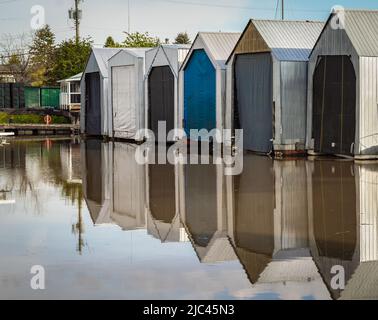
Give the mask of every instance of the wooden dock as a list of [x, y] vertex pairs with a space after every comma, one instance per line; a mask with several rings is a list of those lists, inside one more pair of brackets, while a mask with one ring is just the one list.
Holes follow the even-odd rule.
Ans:
[[48, 125], [42, 124], [8, 124], [6, 125], [0, 125], [0, 132], [5, 132], [5, 133], [9, 132], [14, 133], [15, 136], [27, 136], [34, 135], [32, 136], [45, 135], [74, 135], [80, 133], [80, 125], [64, 124], [52, 124]]

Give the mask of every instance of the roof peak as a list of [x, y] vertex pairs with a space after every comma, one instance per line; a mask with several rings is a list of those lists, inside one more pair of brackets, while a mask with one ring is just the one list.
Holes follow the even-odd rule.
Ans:
[[198, 34], [240, 34], [240, 32], [225, 32], [221, 31], [217, 32], [212, 32], [200, 31], [202, 32], [198, 32]]
[[309, 20], [287, 20], [269, 19], [253, 19], [253, 18], [249, 20], [253, 22], [258, 22], [260, 21], [265, 22], [269, 22], [286, 23], [306, 23], [325, 23], [325, 21]]

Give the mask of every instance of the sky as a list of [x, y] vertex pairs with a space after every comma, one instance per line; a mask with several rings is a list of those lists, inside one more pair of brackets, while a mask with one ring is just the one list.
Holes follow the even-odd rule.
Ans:
[[[256, 18], [273, 19], [280, 16], [280, 10], [276, 11], [278, 0], [138, 0], [130, 0], [130, 23], [131, 31], [149, 32], [152, 36], [157, 36], [163, 40], [167, 38], [173, 41], [178, 32], [187, 31], [193, 40], [198, 31], [224, 31], [241, 32], [250, 18]], [[30, 11], [33, 6], [40, 5], [44, 7], [46, 20], [56, 34], [57, 41], [73, 37], [74, 33], [73, 24], [68, 18], [68, 10], [73, 6], [74, 0], [0, 0], [0, 38], [16, 38], [23, 33], [31, 34], [30, 22], [32, 18]], [[83, 11], [83, 18], [81, 24], [81, 36], [90, 36], [96, 45], [101, 46], [109, 34], [119, 42], [125, 37], [123, 31], [128, 31], [128, 0], [85, 0], [80, 4]], [[287, 19], [304, 20], [326, 20], [331, 9], [335, 5], [341, 5], [347, 8], [378, 9], [378, 0], [285, 0], [285, 15]]]

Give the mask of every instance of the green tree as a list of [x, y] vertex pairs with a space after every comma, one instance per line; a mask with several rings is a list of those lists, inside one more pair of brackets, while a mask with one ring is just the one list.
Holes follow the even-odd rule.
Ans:
[[104, 47], [107, 48], [120, 48], [121, 46], [120, 44], [113, 39], [113, 37], [109, 36], [106, 40]]
[[73, 39], [65, 40], [57, 46], [55, 63], [53, 71], [53, 76], [56, 81], [70, 77], [81, 72], [85, 69], [86, 64], [90, 54], [93, 42], [89, 37], [85, 39], [80, 39], [80, 40], [77, 46], [76, 41], [77, 40]]
[[50, 85], [54, 84], [55, 80], [52, 74], [54, 66], [55, 60], [55, 53], [56, 49], [55, 42], [55, 36], [51, 29], [49, 25], [45, 25], [44, 27], [36, 31], [29, 49], [30, 59], [30, 70], [31, 84], [37, 86]]
[[187, 33], [188, 32], [182, 32], [180, 33], [179, 33], [175, 39], [174, 45], [175, 44], [191, 44], [191, 41]]
[[160, 45], [160, 40], [159, 38], [150, 36], [148, 32], [144, 33], [134, 32], [136, 33], [126, 33], [126, 38], [122, 45], [125, 47], [133, 47], [138, 48], [140, 47], [145, 48], [152, 47], [156, 47]]

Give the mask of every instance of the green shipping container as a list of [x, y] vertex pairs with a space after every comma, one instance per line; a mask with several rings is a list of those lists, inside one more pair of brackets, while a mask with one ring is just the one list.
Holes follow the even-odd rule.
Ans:
[[58, 109], [60, 105], [60, 89], [58, 88], [41, 88], [41, 106], [44, 108], [53, 108]]
[[40, 88], [36, 87], [25, 87], [25, 104], [26, 108], [39, 108], [40, 106]]

